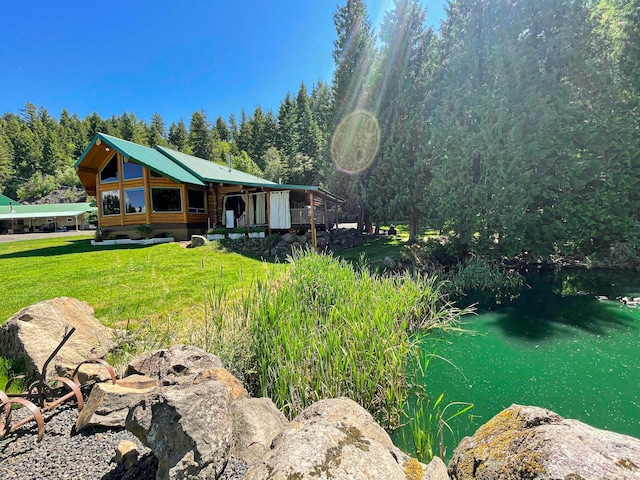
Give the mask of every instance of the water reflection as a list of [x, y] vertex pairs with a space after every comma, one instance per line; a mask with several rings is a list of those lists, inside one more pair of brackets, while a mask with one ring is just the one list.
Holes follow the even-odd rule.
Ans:
[[[637, 291], [640, 278], [636, 272], [628, 272], [577, 270], [535, 271], [527, 273], [527, 288], [522, 291], [519, 296], [503, 306], [493, 322], [505, 335], [535, 342], [546, 341], [558, 336], [570, 335], [573, 327], [594, 335], [606, 336], [613, 330], [623, 328], [635, 327], [638, 311], [619, 302], [616, 298], [626, 295], [634, 296]], [[599, 300], [598, 297], [605, 297], [609, 300]]]

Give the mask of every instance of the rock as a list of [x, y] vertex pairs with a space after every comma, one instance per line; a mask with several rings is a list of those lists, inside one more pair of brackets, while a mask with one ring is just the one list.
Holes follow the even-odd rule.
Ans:
[[115, 449], [115, 454], [110, 463], [115, 463], [118, 465], [122, 465], [125, 471], [127, 471], [138, 464], [138, 454], [137, 445], [133, 442], [126, 440], [121, 440]]
[[245, 480], [256, 480], [298, 478], [330, 478], [336, 480], [370, 479], [407, 480], [409, 473], [419, 471], [415, 468], [416, 463], [423, 469], [420, 463], [411, 459], [394, 447], [388, 435], [373, 419], [370, 414], [356, 403], [346, 398], [321, 400], [303, 411], [273, 442], [273, 449], [264, 456], [260, 462], [253, 465], [244, 476]]
[[389, 256], [385, 256], [383, 260], [383, 264], [387, 267], [392, 268], [396, 266], [394, 259]]
[[[423, 478], [426, 480], [449, 480], [449, 477], [447, 468], [443, 461], [438, 457], [434, 457], [431, 462], [424, 467], [423, 472]], [[406, 470], [406, 463], [405, 465], [405, 472]]]
[[144, 389], [159, 386], [158, 380], [153, 378], [142, 375], [137, 374], [133, 374], [126, 377], [122, 379], [118, 379], [116, 382], [118, 386], [134, 389]]
[[126, 421], [130, 406], [137, 403], [156, 387], [145, 388], [139, 389], [126, 387], [116, 384], [99, 383], [93, 387], [83, 409], [78, 415], [76, 423], [76, 431], [81, 431], [90, 426], [117, 427], [125, 427]]
[[158, 379], [161, 385], [191, 384], [197, 375], [202, 372], [216, 368], [223, 368], [220, 359], [216, 356], [196, 347], [183, 345], [175, 345], [168, 349], [161, 349], [143, 354], [133, 359], [127, 367], [127, 374], [139, 374]]
[[287, 244], [290, 244], [295, 242], [299, 239], [297, 239], [297, 235], [293, 233], [287, 233], [282, 236], [281, 241]]
[[[114, 333], [112, 329], [103, 326], [93, 315], [93, 308], [86, 303], [70, 297], [61, 297], [43, 301], [22, 309], [0, 327], [0, 351], [2, 355], [23, 363], [27, 375], [39, 377], [43, 366], [48, 358], [59, 345], [67, 329], [77, 328], [49, 365], [46, 378], [54, 376], [71, 376], [76, 367], [82, 362], [91, 358], [103, 358], [109, 351], [113, 343]], [[109, 378], [105, 370], [95, 365], [87, 365], [82, 368], [80, 381], [84, 382], [90, 377]], [[101, 369], [102, 375], [97, 374]]]
[[226, 385], [216, 381], [210, 381], [196, 385], [163, 387], [149, 394], [132, 407], [129, 413], [126, 427], [146, 446], [152, 449], [158, 460], [158, 468], [157, 479], [219, 478], [227, 463], [232, 437], [232, 425], [229, 407], [229, 394]]
[[192, 235], [191, 240], [191, 247], [195, 248], [196, 247], [205, 246], [209, 243], [208, 239], [204, 236], [200, 235]]
[[301, 245], [305, 245], [306, 244], [308, 240], [306, 235], [297, 235], [296, 238], [297, 238], [297, 242]]
[[513, 480], [524, 478], [534, 478], [538, 480], [552, 480], [640, 479], [640, 440], [627, 436], [594, 428], [576, 420], [566, 420], [553, 412], [537, 407], [512, 405], [478, 429], [474, 436], [464, 438], [454, 452], [449, 468], [450, 477], [455, 480], [475, 479], [480, 480], [496, 479]]
[[213, 369], [204, 371], [197, 374], [194, 379], [193, 384], [199, 384], [208, 381], [214, 380], [223, 383], [228, 388], [230, 396], [230, 400], [233, 401], [244, 399], [248, 397], [248, 393], [244, 387], [242, 382], [224, 368], [215, 368]]
[[257, 462], [269, 451], [274, 438], [282, 432], [289, 422], [269, 398], [247, 398], [232, 403], [230, 408], [233, 420], [233, 442], [231, 451], [233, 457], [242, 459], [251, 465]]

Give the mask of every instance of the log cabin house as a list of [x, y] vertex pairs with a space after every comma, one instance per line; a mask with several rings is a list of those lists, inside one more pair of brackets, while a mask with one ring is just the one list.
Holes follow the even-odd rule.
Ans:
[[177, 240], [188, 240], [194, 234], [203, 234], [211, 227], [229, 228], [264, 227], [269, 233], [311, 229], [314, 245], [316, 231], [329, 228], [335, 221], [336, 214], [328, 210], [344, 200], [317, 186], [287, 185], [277, 183], [213, 162], [160, 146], [150, 148], [98, 132], [75, 164], [76, 171], [88, 195], [96, 197], [99, 227], [112, 233], [135, 236], [136, 226], [149, 225], [154, 234], [169, 233]]

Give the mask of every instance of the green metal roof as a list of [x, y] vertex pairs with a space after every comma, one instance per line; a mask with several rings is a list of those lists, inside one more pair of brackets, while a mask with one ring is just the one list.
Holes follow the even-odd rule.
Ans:
[[169, 157], [175, 162], [183, 167], [191, 173], [206, 182], [233, 184], [247, 186], [278, 186], [278, 184], [250, 174], [234, 169], [230, 169], [226, 166], [177, 151], [165, 147], [157, 146], [156, 149]]
[[94, 137], [92, 141], [79, 158], [75, 165], [76, 169], [81, 163], [84, 158], [94, 145], [99, 138], [124, 156], [158, 173], [179, 183], [183, 183], [204, 186], [203, 182], [191, 173], [180, 166], [157, 150], [101, 133], [97, 133]]
[[0, 206], [0, 220], [36, 218], [67, 217], [73, 217], [91, 211], [96, 210], [96, 207], [92, 207], [90, 203], [66, 203], [62, 204], [51, 204], [23, 205], [19, 204], [13, 205], [13, 213], [10, 206]]
[[15, 205], [19, 205], [19, 202], [8, 197], [4, 195], [0, 194], [0, 206], [7, 206], [11, 203]]

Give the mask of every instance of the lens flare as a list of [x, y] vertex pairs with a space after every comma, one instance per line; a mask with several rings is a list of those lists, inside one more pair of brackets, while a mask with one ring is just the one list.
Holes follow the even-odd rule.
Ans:
[[361, 172], [370, 167], [378, 151], [380, 142], [380, 130], [378, 122], [375, 116], [366, 110], [357, 110], [342, 119], [335, 130], [331, 143], [331, 154], [334, 165], [341, 171], [352, 174]]

